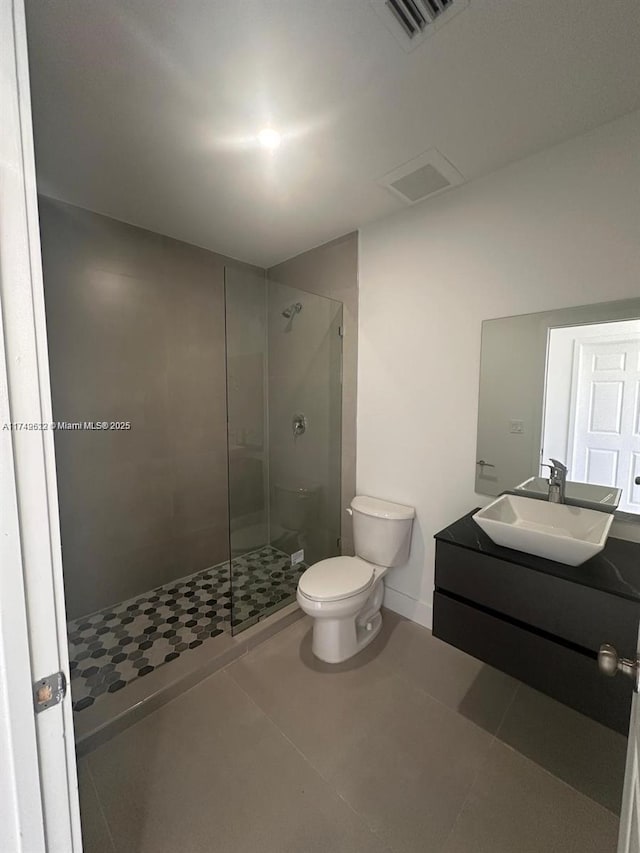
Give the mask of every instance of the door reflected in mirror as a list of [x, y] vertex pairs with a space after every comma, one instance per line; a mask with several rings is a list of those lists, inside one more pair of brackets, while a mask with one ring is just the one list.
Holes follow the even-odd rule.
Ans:
[[640, 486], [635, 485], [634, 480], [640, 473], [640, 319], [549, 329], [547, 358], [545, 405], [541, 455], [543, 459], [554, 457], [565, 461], [572, 481], [619, 488], [622, 492], [618, 510], [636, 514], [640, 513]]
[[491, 320], [483, 322], [476, 464], [476, 492], [496, 496], [534, 478], [548, 479], [548, 470], [542, 466], [552, 457], [567, 464], [569, 483], [586, 483], [611, 488], [606, 501], [609, 506], [619, 502], [618, 511], [640, 515], [640, 486], [635, 485], [635, 477], [640, 475], [640, 298]]

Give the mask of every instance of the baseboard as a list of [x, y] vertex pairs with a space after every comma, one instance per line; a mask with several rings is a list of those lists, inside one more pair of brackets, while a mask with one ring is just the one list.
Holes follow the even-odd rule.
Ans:
[[417, 600], [405, 594], [385, 585], [384, 606], [389, 609], [431, 630], [433, 622], [433, 612], [432, 605], [426, 602]]

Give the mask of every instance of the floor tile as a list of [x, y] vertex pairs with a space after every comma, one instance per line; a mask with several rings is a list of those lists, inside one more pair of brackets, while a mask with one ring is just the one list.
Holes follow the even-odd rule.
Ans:
[[332, 853], [392, 853], [384, 844], [314, 770], [229, 676], [220, 672], [89, 755], [89, 762], [118, 853], [162, 853], [172, 851], [242, 853], [255, 849], [265, 853]]
[[74, 715], [74, 730], [77, 753], [83, 756], [162, 706], [175, 699], [199, 682], [212, 675], [246, 652], [246, 647], [241, 638], [233, 638], [228, 632], [221, 635], [171, 662], [170, 666], [159, 667], [145, 677], [136, 679], [127, 685], [125, 689], [104, 695], [90, 707]]
[[570, 785], [616, 813], [619, 813], [624, 777], [627, 742], [626, 738], [589, 718], [529, 687], [521, 685], [498, 733], [500, 739]]
[[71, 681], [74, 711], [78, 714], [106, 701], [115, 693], [196, 649], [227, 631], [249, 625], [293, 600], [299, 575], [307, 566], [303, 563], [291, 568], [289, 556], [269, 545], [258, 550], [233, 559], [230, 573], [229, 563], [224, 563], [171, 582], [114, 606], [69, 622], [68, 627]]
[[340, 761], [343, 753], [355, 742], [373, 736], [407, 701], [422, 701], [424, 694], [397, 678], [390, 669], [365, 653], [343, 664], [327, 665], [314, 658], [311, 651], [311, 623], [309, 619], [299, 621], [227, 668], [227, 672], [273, 720], [324, 776], [328, 776]]
[[336, 668], [317, 662], [310, 653], [310, 624], [302, 621], [228, 668], [228, 672], [246, 690], [347, 802], [398, 852], [423, 850], [424, 839], [429, 839], [430, 849], [437, 851], [451, 830], [473, 780], [487, 754], [492, 738], [478, 727], [397, 676], [375, 656], [356, 658]]
[[610, 812], [571, 788], [516, 752], [496, 741], [493, 746], [487, 763], [475, 781], [468, 799], [442, 853], [616, 853], [617, 819]]
[[78, 783], [80, 803], [83, 846], [85, 853], [115, 853], [115, 849], [112, 843], [107, 825], [99, 804], [86, 760], [80, 760], [78, 764]]
[[357, 741], [342, 753], [340, 762], [329, 778], [342, 797], [399, 853], [412, 853], [423, 850], [439, 851], [452, 828], [477, 773], [481, 771], [492, 740], [490, 736], [475, 725], [431, 698], [423, 695], [421, 702], [399, 702], [394, 714], [367, 738]]
[[618, 818], [605, 807], [618, 802], [625, 739], [435, 640], [428, 631], [386, 611], [382, 633], [362, 654], [338, 666], [318, 662], [311, 652], [311, 619], [299, 619], [227, 667], [94, 751], [87, 759], [94, 785], [83, 793], [88, 853], [115, 853], [126, 853], [223, 851], [227, 853], [299, 853], [595, 853], [614, 853]]
[[390, 611], [384, 610], [383, 634], [387, 635], [380, 647], [379, 660], [393, 666], [395, 672], [487, 731], [494, 734], [515, 694], [518, 682], [507, 675], [487, 665], [434, 637], [429, 629], [398, 616]]

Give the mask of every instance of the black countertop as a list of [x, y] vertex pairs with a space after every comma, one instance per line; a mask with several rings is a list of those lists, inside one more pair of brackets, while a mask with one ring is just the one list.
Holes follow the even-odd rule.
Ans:
[[434, 539], [467, 549], [482, 553], [614, 595], [640, 603], [640, 544], [611, 537], [608, 540], [603, 551], [580, 566], [574, 567], [496, 545], [473, 520], [472, 516], [480, 508], [476, 508], [436, 534]]

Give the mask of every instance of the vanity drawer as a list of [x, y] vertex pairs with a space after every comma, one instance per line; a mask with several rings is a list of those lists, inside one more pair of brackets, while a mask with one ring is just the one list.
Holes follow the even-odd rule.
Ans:
[[588, 716], [626, 735], [628, 731], [632, 694], [631, 682], [625, 678], [609, 678], [599, 673], [595, 656], [576, 650], [451, 597], [441, 592], [436, 592], [434, 596], [433, 635], [450, 644]]
[[436, 590], [450, 592], [467, 600], [539, 629], [595, 653], [603, 642], [613, 644], [622, 656], [635, 657], [637, 644], [640, 606], [635, 602], [477, 551], [437, 540], [435, 582]]

